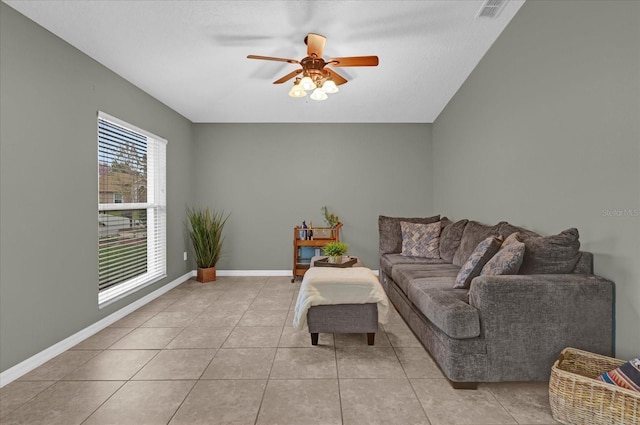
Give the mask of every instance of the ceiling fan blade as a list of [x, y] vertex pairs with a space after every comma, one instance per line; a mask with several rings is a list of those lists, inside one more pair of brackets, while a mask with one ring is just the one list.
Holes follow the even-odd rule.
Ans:
[[326, 68], [325, 67], [325, 71], [326, 71], [330, 74], [332, 79], [336, 85], [340, 85], [346, 83], [348, 80], [340, 75], [336, 72], [333, 70]]
[[264, 60], [275, 61], [285, 62], [293, 64], [299, 64], [298, 60], [282, 58], [274, 57], [263, 56], [253, 55], [248, 55], [247, 58], [252, 59]]
[[344, 67], [367, 66], [376, 66], [379, 64], [379, 60], [377, 56], [358, 56], [354, 57], [344, 57], [332, 58], [326, 63], [329, 65], [335, 67]]
[[324, 48], [326, 41], [326, 37], [318, 34], [313, 33], [309, 33], [305, 39], [305, 43], [307, 44], [308, 48], [307, 55], [310, 56], [314, 55], [319, 58], [322, 58]]
[[298, 69], [292, 72], [273, 82], [273, 84], [281, 84], [289, 80], [298, 74], [302, 73], [303, 71], [303, 69]]

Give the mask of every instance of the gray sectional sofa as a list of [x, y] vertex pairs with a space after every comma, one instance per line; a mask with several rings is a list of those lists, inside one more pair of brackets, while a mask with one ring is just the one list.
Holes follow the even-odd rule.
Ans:
[[[531, 231], [502, 222], [492, 226], [469, 220], [452, 221], [438, 216], [422, 218], [404, 218], [379, 216], [380, 281], [396, 309], [437, 363], [455, 388], [476, 388], [478, 382], [513, 381], [543, 381], [549, 379], [551, 366], [563, 348], [570, 346], [609, 356], [613, 354], [613, 325], [614, 283], [593, 274], [593, 254], [579, 251], [578, 231], [574, 228], [553, 236], [543, 237]], [[480, 241], [492, 235], [498, 235], [504, 238], [515, 233], [525, 245], [524, 256], [517, 275], [480, 275], [472, 279], [469, 289], [453, 289], [459, 271]], [[427, 258], [402, 255], [402, 238], [401, 225], [402, 221], [417, 223], [440, 223], [439, 258]]]

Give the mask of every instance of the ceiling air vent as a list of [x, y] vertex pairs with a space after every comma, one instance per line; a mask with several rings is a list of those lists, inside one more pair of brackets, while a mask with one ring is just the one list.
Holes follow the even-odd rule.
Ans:
[[509, 0], [485, 0], [480, 9], [476, 17], [477, 18], [496, 18]]

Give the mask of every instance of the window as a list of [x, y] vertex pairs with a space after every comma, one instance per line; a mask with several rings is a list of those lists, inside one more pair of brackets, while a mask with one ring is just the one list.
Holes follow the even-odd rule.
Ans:
[[104, 113], [98, 112], [98, 264], [98, 299], [100, 308], [166, 276], [166, 200], [165, 187], [166, 165], [166, 140], [156, 136]]

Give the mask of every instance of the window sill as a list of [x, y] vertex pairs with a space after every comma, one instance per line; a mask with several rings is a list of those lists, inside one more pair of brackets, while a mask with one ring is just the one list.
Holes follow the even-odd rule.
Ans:
[[149, 276], [141, 276], [128, 282], [125, 282], [99, 292], [98, 295], [98, 307], [101, 309], [142, 289], [167, 277], [166, 273], [161, 275]]

